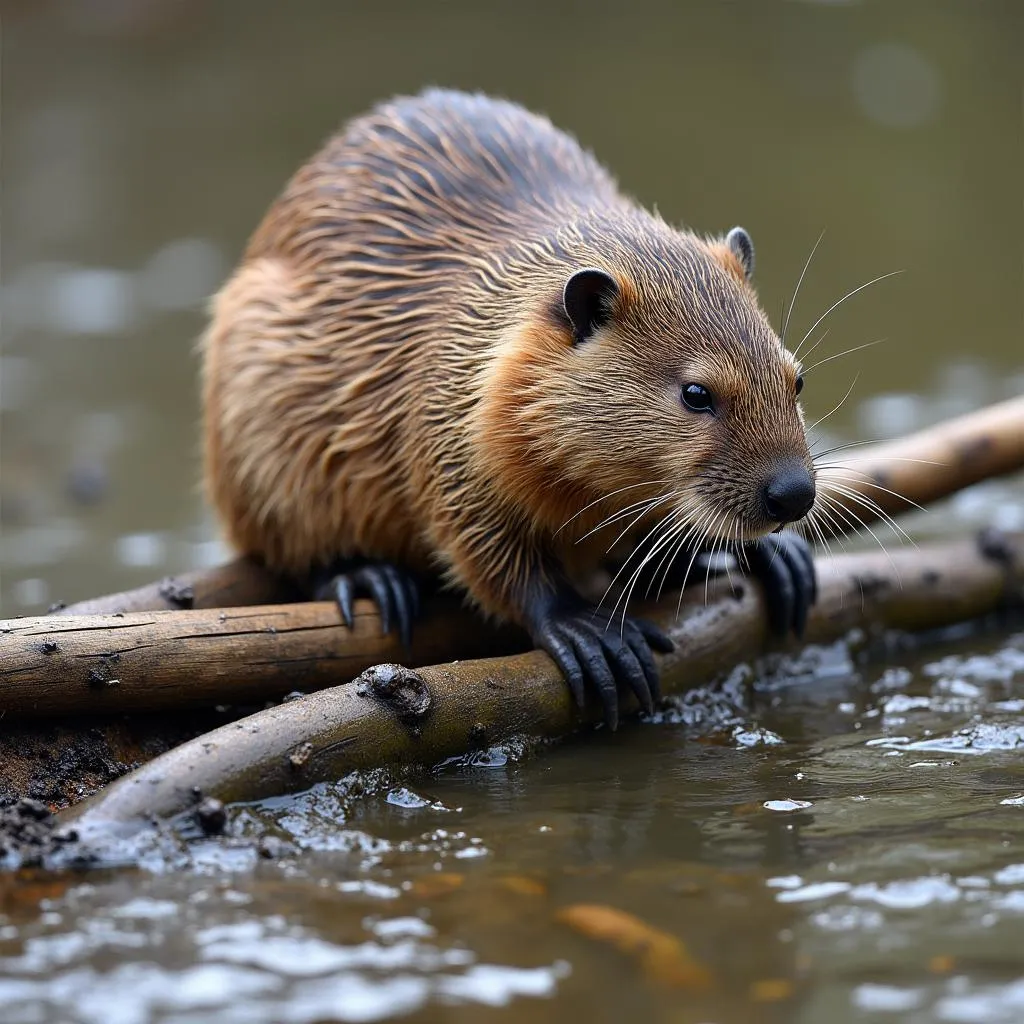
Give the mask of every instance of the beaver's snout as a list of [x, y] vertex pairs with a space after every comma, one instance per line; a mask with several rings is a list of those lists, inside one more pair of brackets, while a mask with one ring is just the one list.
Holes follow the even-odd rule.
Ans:
[[807, 514], [812, 507], [815, 499], [815, 483], [807, 469], [801, 462], [785, 463], [767, 480], [762, 489], [762, 501], [765, 513], [768, 519], [781, 524], [797, 521]]

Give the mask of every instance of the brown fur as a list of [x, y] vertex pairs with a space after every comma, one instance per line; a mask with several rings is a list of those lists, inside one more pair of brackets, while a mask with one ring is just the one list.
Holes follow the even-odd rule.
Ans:
[[[694, 518], [700, 501], [719, 510], [712, 532], [750, 539], [768, 529], [756, 500], [760, 483], [782, 457], [809, 461], [794, 389], [796, 366], [770, 326], [729, 245], [676, 230], [623, 197], [602, 167], [571, 138], [515, 105], [441, 90], [384, 104], [334, 137], [294, 176], [252, 239], [240, 267], [218, 296], [203, 344], [207, 487], [234, 545], [282, 571], [299, 574], [353, 553], [444, 572], [487, 612], [520, 621], [528, 590], [597, 560], [598, 547], [574, 544], [601, 519], [641, 498], [679, 490], [660, 510]], [[612, 323], [576, 347], [559, 304], [565, 279], [586, 265], [606, 269], [621, 285]], [[719, 416], [696, 415], [682, 407], [679, 388], [691, 380], [711, 388], [720, 404]]]

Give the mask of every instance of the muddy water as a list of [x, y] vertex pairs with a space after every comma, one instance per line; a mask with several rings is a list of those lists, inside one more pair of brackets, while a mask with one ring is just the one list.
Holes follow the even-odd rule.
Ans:
[[[830, 329], [808, 364], [883, 337], [884, 341], [810, 371], [805, 401], [812, 420], [829, 413], [819, 443], [889, 436], [1024, 390], [1020, 93], [1024, 11], [1017, 2], [884, 4], [773, 2], [564, 6], [392, 5], [387, 10], [308, 1], [289, 12], [268, 0], [10, 0], [2, 5], [4, 237], [0, 371], [0, 612], [13, 616], [220, 559], [224, 555], [198, 493], [194, 342], [202, 308], [283, 179], [335, 124], [381, 96], [435, 82], [505, 93], [548, 112], [607, 160], [629, 192], [703, 231], [745, 224], [758, 246], [758, 279], [767, 308], [777, 315], [823, 229], [788, 335], [795, 342], [837, 298], [874, 276], [904, 271], [845, 302], [807, 341]], [[355, 796], [335, 787], [280, 804], [233, 810], [232, 841], [188, 847], [180, 869], [19, 880], [0, 889], [0, 1020], [13, 1022], [290, 1021], [594, 1017], [694, 1021], [1018, 1021], [1024, 1018], [1024, 774], [1021, 770], [1024, 640], [1006, 631], [854, 666], [837, 654], [810, 676], [696, 697], [668, 718], [519, 759], [510, 750]], [[1024, 527], [1024, 493], [1018, 480], [980, 486], [910, 524], [919, 535], [984, 523]], [[647, 929], [645, 952], [626, 951], [563, 920], [577, 903], [628, 911]], [[246, 838], [273, 836], [261, 858]]]

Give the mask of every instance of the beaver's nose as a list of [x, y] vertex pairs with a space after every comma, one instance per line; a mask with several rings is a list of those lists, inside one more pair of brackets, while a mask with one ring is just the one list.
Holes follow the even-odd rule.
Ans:
[[777, 470], [764, 485], [762, 493], [762, 501], [767, 518], [775, 522], [786, 523], [797, 521], [809, 512], [815, 500], [815, 484], [806, 467], [799, 463], [790, 463]]

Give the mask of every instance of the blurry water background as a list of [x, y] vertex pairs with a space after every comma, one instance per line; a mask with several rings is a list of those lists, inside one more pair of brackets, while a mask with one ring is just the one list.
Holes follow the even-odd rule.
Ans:
[[[0, 614], [26, 614], [224, 558], [200, 493], [196, 342], [204, 308], [282, 183], [339, 123], [388, 95], [441, 83], [518, 99], [578, 135], [640, 200], [704, 233], [744, 224], [757, 244], [759, 290], [776, 323], [816, 239], [825, 232], [800, 294], [789, 335], [795, 342], [833, 301], [872, 277], [903, 270], [839, 307], [816, 359], [884, 337], [884, 343], [824, 363], [809, 374], [804, 403], [812, 421], [852, 394], [826, 425], [838, 440], [890, 437], [1024, 390], [1024, 123], [1021, 118], [1024, 6], [1016, 0], [756, 0], [644, 3], [352, 3], [324, 0], [2, 0], [3, 261], [0, 288]], [[404, 791], [342, 809], [330, 796], [253, 812], [247, 826], [286, 816], [316, 851], [257, 884], [247, 863], [226, 874], [145, 880], [116, 875], [15, 900], [0, 917], [0, 1004], [3, 1021], [364, 1021], [402, 1012], [484, 1019], [489, 1001], [536, 1020], [577, 1011], [605, 1020], [636, 1011], [683, 1022], [767, 1020], [1024, 1020], [1024, 803], [1020, 753], [1024, 642], [1005, 636], [932, 657], [906, 655], [863, 676], [840, 657], [829, 678], [733, 707], [726, 741], [709, 746], [701, 723], [647, 726], [565, 747], [538, 760], [450, 769], [431, 780], [425, 800]], [[658, 991], [628, 962], [550, 925], [552, 907], [577, 898], [629, 908], [680, 935], [727, 980], [704, 1002]], [[913, 522], [922, 535], [984, 523], [1024, 528], [1024, 492], [1018, 479], [979, 486]], [[450, 908], [433, 909], [414, 879], [458, 859], [460, 880]]]

